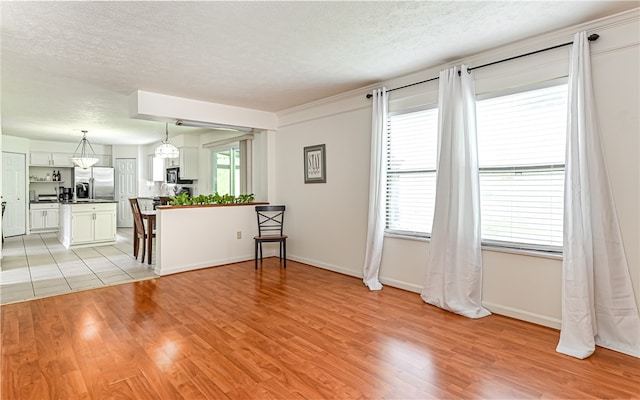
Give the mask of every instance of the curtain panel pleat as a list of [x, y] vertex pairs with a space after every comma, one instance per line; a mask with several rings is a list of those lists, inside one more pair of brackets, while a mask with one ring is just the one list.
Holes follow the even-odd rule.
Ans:
[[589, 43], [585, 32], [579, 32], [574, 36], [569, 75], [569, 113], [567, 133], [565, 183], [565, 203], [562, 278], [562, 327], [557, 351], [580, 359], [588, 357], [595, 351], [595, 344], [640, 358], [640, 321], [621, 235], [603, 155], [592, 86]]
[[382, 285], [379, 280], [379, 273], [382, 255], [386, 215], [385, 201], [387, 180], [386, 173], [387, 169], [384, 148], [386, 142], [387, 128], [388, 94], [385, 88], [373, 90], [372, 107], [372, 121], [370, 175], [368, 222], [365, 256], [363, 271], [363, 283], [371, 290], [382, 290]]
[[441, 72], [439, 78], [438, 154], [435, 207], [430, 249], [427, 260], [427, 272], [425, 284], [420, 296], [425, 302], [455, 313], [471, 318], [480, 318], [490, 314], [481, 304], [482, 270], [480, 221], [480, 201], [474, 81], [463, 64]]

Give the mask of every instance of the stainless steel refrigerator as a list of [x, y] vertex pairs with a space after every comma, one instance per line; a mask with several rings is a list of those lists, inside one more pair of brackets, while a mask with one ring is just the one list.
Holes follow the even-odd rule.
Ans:
[[77, 167], [74, 170], [74, 186], [76, 199], [91, 199], [114, 200], [115, 196], [114, 173], [114, 168], [108, 167], [95, 167], [84, 169]]

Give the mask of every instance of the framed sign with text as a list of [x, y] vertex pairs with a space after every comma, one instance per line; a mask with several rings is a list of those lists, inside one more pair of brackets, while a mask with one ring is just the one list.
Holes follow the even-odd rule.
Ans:
[[304, 147], [304, 179], [305, 183], [326, 183], [326, 163], [325, 144], [317, 145]]

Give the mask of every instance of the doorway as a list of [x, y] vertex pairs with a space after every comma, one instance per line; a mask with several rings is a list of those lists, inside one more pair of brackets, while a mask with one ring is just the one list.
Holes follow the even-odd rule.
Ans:
[[128, 158], [117, 158], [116, 161], [116, 194], [115, 192], [117, 203], [117, 227], [133, 227], [133, 216], [128, 198], [136, 197], [137, 178], [136, 163], [136, 159]]
[[5, 210], [2, 222], [3, 226], [2, 233], [6, 237], [26, 234], [26, 155], [21, 153], [3, 152], [2, 157], [2, 193], [3, 197], [2, 201], [6, 202]]

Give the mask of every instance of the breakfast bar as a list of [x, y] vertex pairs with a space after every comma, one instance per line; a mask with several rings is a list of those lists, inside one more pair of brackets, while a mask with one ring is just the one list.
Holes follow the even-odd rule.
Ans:
[[254, 259], [254, 244], [253, 237], [257, 231], [255, 206], [262, 203], [210, 205], [176, 206], [159, 206], [156, 210], [156, 261], [155, 272], [160, 275], [164, 275]]

